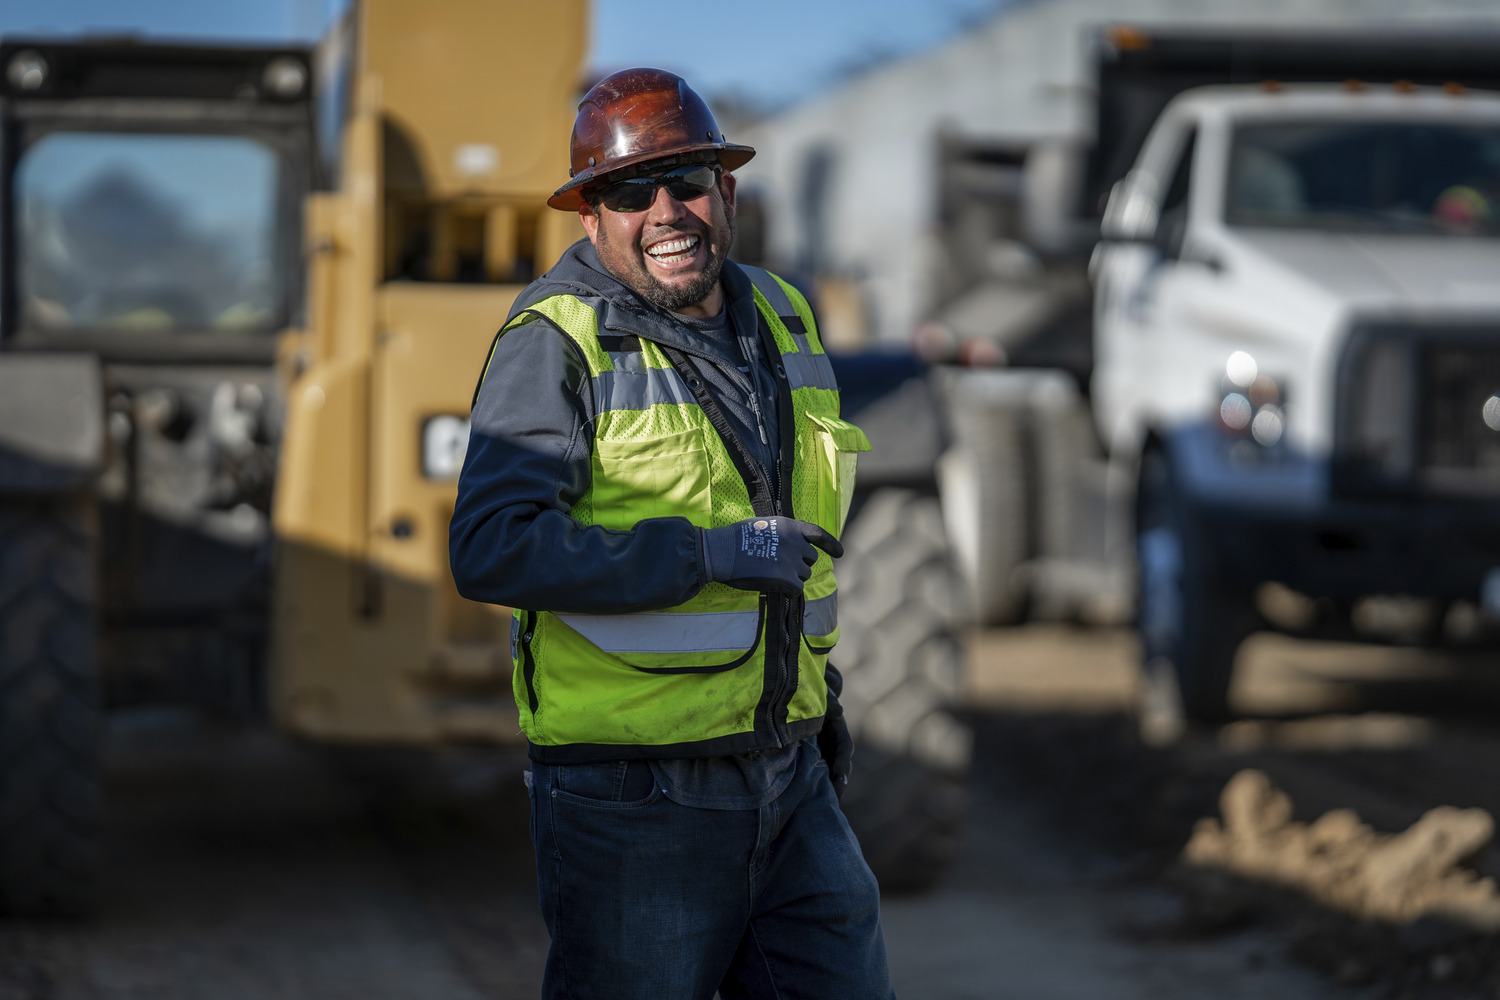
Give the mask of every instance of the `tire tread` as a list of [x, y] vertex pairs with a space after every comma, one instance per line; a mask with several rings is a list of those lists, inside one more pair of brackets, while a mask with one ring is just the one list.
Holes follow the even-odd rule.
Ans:
[[87, 910], [99, 867], [97, 841], [100, 816], [99, 742], [100, 712], [95, 663], [95, 610], [91, 503], [81, 499], [0, 502], [0, 911], [30, 914], [75, 914]]
[[855, 741], [854, 772], [841, 805], [873, 871], [886, 890], [917, 890], [932, 886], [947, 868], [954, 852], [968, 801], [964, 781], [972, 752], [971, 728], [951, 713], [962, 693], [961, 586], [950, 556], [937, 499], [908, 490], [889, 488], [873, 492], [844, 534], [845, 555], [837, 565], [840, 587], [840, 642], [832, 657], [845, 679], [841, 701]]

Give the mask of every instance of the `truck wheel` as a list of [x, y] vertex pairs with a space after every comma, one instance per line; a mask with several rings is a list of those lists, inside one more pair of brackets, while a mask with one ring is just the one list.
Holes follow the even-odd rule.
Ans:
[[72, 914], [88, 909], [99, 862], [96, 842], [100, 817], [99, 702], [95, 672], [95, 583], [92, 504], [74, 499], [66, 502], [0, 503], [0, 909], [13, 913]]
[[885, 889], [913, 890], [931, 886], [946, 868], [954, 852], [967, 801], [964, 779], [971, 757], [972, 733], [949, 712], [961, 695], [963, 668], [959, 610], [964, 594], [952, 562], [936, 498], [901, 489], [882, 489], [872, 494], [844, 533], [845, 554], [836, 567], [840, 585], [840, 641], [831, 659], [844, 675], [842, 702], [856, 744], [853, 772], [842, 806], [868, 862]]
[[1250, 600], [1223, 580], [1214, 563], [1213, 554], [1174, 485], [1165, 455], [1153, 450], [1143, 457], [1137, 496], [1138, 627], [1143, 659], [1140, 706], [1143, 736], [1152, 743], [1168, 743], [1180, 736], [1188, 722], [1220, 723], [1230, 716], [1228, 697], [1237, 647], [1250, 630], [1252, 618]]

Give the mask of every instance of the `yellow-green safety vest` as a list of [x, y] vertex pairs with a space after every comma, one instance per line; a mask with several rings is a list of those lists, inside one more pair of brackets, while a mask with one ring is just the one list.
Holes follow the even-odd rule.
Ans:
[[[826, 553], [815, 564], [802, 596], [801, 636], [785, 635], [789, 599], [711, 583], [682, 605], [643, 613], [591, 614], [515, 611], [512, 625], [513, 685], [523, 731], [539, 759], [560, 761], [618, 756], [706, 756], [782, 745], [818, 733], [827, 706], [824, 667], [838, 636], [836, 580]], [[568, 513], [582, 524], [630, 530], [642, 519], [678, 515], [705, 529], [759, 516], [791, 516], [840, 535], [853, 493], [856, 454], [871, 447], [863, 431], [840, 418], [838, 389], [806, 300], [795, 289], [763, 269], [746, 267], [760, 316], [780, 355], [776, 381], [789, 394], [795, 429], [790, 467], [782, 457], [781, 474], [790, 480], [791, 511], [754, 510], [751, 491], [697, 397], [702, 385], [689, 386], [660, 345], [639, 336], [640, 351], [610, 352], [600, 343], [597, 312], [577, 296], [560, 294], [538, 301], [512, 319], [501, 333], [543, 316], [576, 343], [587, 366], [595, 411], [590, 486]], [[794, 678], [767, 657], [790, 661], [783, 651], [794, 641], [798, 648]]]

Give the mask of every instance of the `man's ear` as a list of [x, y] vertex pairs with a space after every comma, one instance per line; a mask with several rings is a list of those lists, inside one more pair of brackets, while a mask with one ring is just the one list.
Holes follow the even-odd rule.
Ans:
[[596, 238], [599, 222], [598, 216], [592, 207], [586, 201], [578, 210], [581, 223], [591, 243], [596, 244]]
[[721, 175], [720, 182], [720, 189], [725, 205], [727, 214], [732, 218], [735, 211], [735, 201], [736, 179], [733, 174], [726, 172]]

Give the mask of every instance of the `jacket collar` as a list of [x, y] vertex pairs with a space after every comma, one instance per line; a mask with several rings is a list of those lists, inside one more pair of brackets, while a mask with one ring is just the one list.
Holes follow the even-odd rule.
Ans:
[[[700, 354], [701, 348], [692, 330], [673, 314], [650, 303], [604, 269], [591, 242], [585, 238], [574, 243], [550, 270], [531, 283], [518, 297], [507, 320], [531, 305], [553, 295], [570, 294], [588, 301], [598, 314], [601, 330], [635, 335], [691, 353]], [[726, 309], [734, 329], [743, 335], [754, 335], [757, 321], [752, 282], [734, 261], [726, 260], [721, 273]]]

